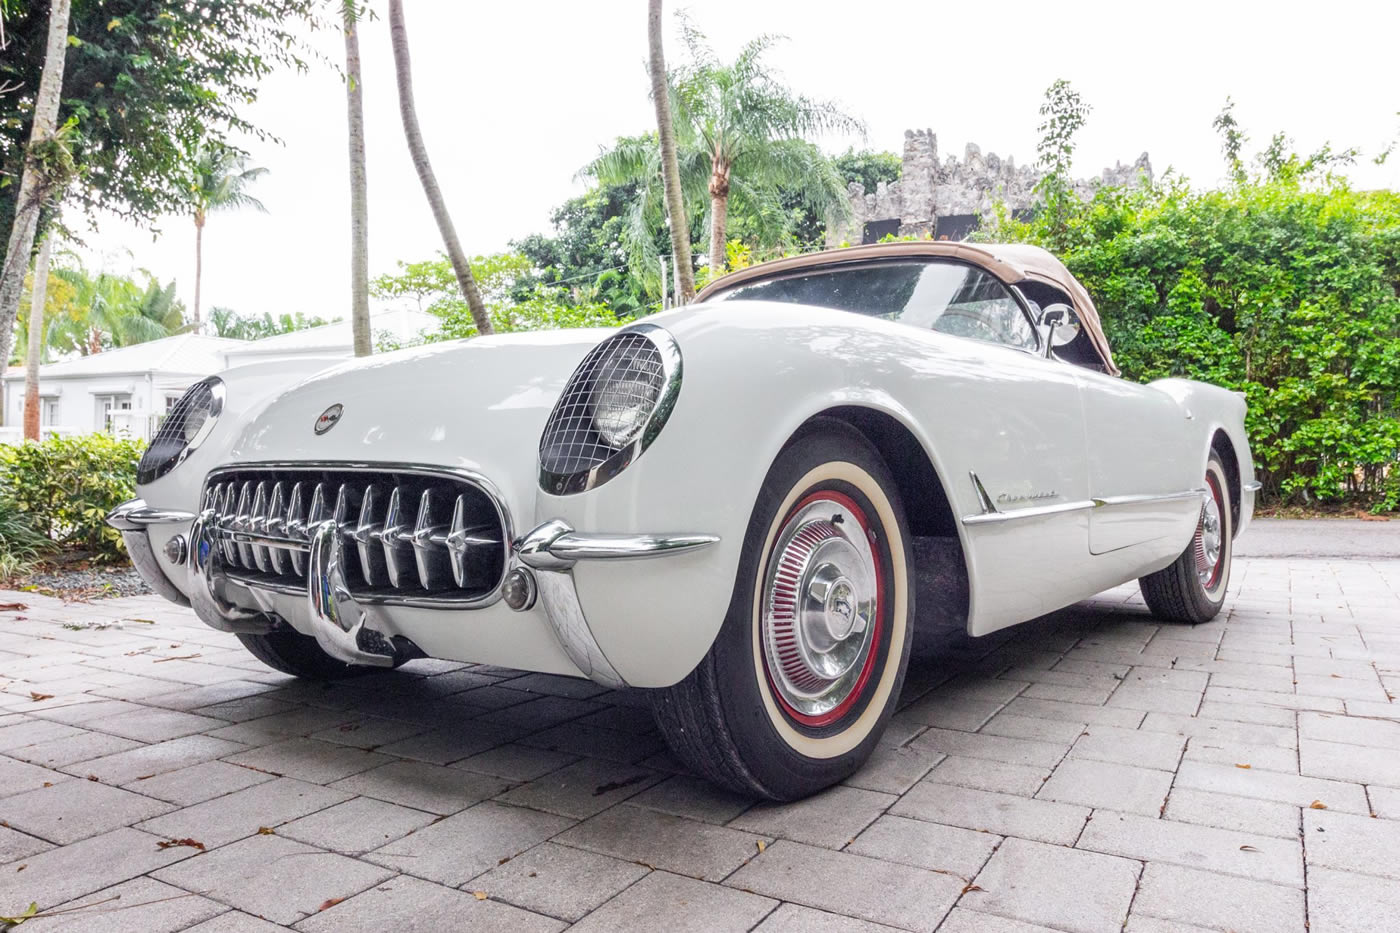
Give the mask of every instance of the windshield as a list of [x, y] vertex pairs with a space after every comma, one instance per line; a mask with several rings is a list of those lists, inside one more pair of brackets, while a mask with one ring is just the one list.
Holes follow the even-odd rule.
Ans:
[[722, 301], [757, 300], [816, 305], [896, 321], [924, 329], [1032, 350], [1037, 346], [1036, 334], [1023, 310], [1004, 285], [985, 271], [962, 263], [936, 260], [865, 263], [819, 269], [739, 286], [717, 297]]

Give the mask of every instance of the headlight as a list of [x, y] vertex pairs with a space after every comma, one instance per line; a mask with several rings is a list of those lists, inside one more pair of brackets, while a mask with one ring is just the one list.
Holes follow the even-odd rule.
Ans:
[[625, 468], [647, 449], [665, 424], [679, 391], [681, 376], [681, 350], [669, 332], [653, 324], [633, 325], [610, 337], [591, 350], [571, 376], [547, 423], [540, 442], [540, 483], [544, 490], [559, 495], [593, 489]]
[[142, 457], [137, 469], [137, 484], [149, 483], [172, 471], [200, 446], [212, 431], [223, 408], [225, 396], [225, 384], [217, 377], [210, 377], [190, 387], [168, 414]]

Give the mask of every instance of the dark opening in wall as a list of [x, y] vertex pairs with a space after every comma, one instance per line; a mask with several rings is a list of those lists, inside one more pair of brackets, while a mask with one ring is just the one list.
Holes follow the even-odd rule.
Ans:
[[871, 244], [880, 242], [886, 235], [897, 235], [900, 225], [900, 220], [896, 219], [887, 220], [869, 221], [863, 227], [862, 244]]

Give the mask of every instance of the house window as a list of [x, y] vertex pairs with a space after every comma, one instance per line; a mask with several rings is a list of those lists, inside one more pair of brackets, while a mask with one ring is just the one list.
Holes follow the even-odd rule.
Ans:
[[58, 401], [55, 399], [43, 399], [41, 402], [41, 424], [51, 426], [58, 424]]
[[98, 396], [99, 422], [105, 432], [112, 433], [117, 426], [124, 427], [128, 426], [126, 419], [121, 419], [118, 424], [116, 412], [129, 412], [132, 408], [131, 395]]

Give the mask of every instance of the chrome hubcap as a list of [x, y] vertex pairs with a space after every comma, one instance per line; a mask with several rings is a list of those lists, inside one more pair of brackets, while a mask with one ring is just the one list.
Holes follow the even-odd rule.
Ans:
[[788, 520], [778, 534], [768, 563], [762, 602], [762, 642], [771, 679], [783, 702], [801, 716], [817, 717], [836, 709], [851, 696], [870, 657], [878, 607], [878, 581], [873, 550], [858, 517], [841, 502], [822, 498], [807, 504]]
[[1213, 489], [1204, 504], [1199, 522], [1196, 543], [1196, 561], [1198, 576], [1203, 587], [1209, 589], [1216, 581], [1222, 556], [1223, 534], [1220, 505]]

